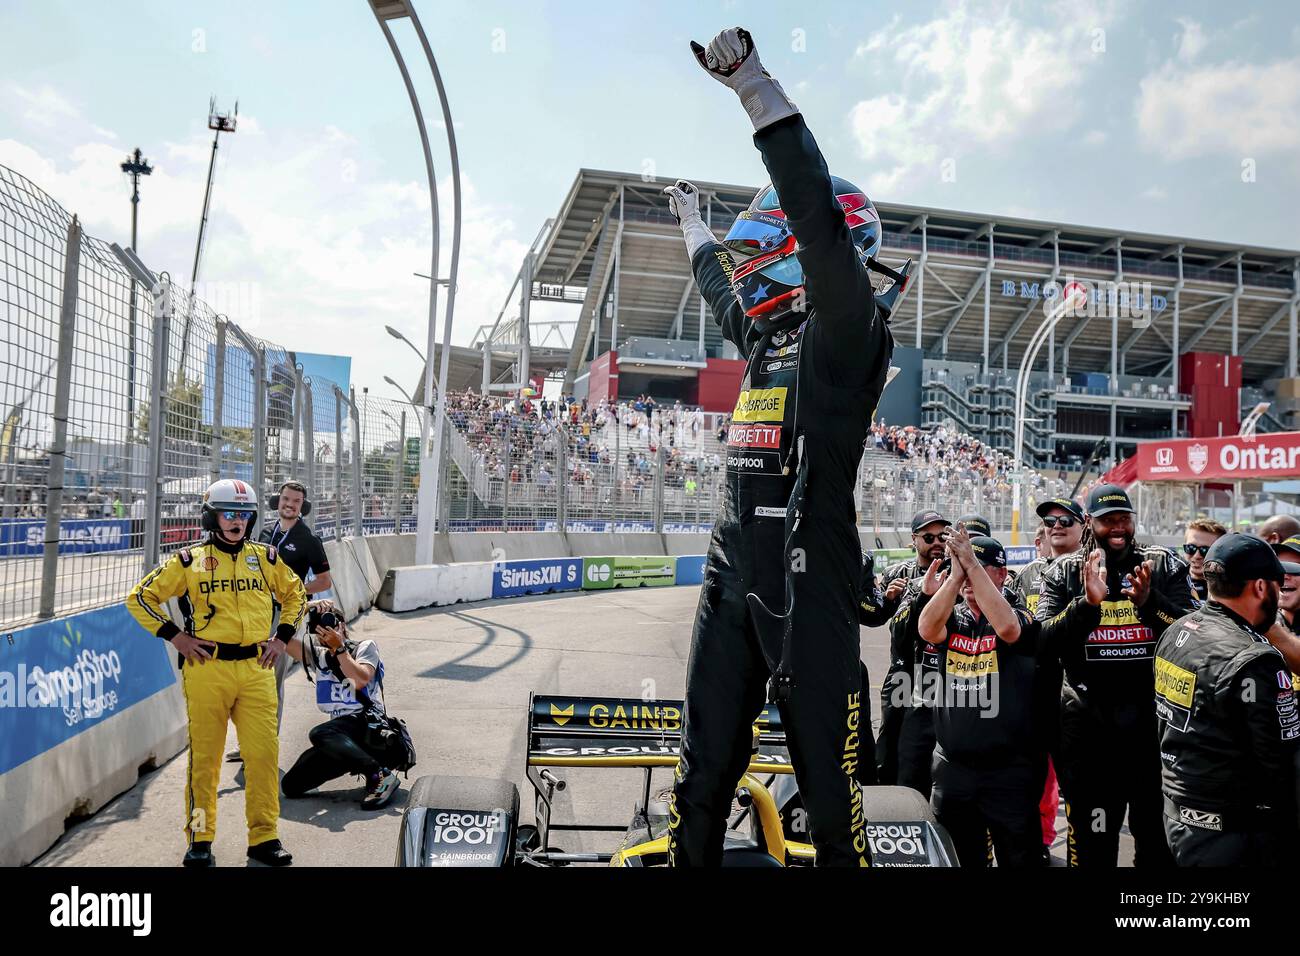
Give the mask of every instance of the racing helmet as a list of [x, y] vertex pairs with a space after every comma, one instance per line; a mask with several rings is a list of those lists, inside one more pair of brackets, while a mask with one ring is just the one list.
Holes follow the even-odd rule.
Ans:
[[[746, 314], [760, 331], [766, 331], [797, 315], [795, 307], [804, 290], [804, 274], [796, 253], [796, 242], [773, 184], [761, 189], [748, 208], [738, 216], [724, 240], [725, 246], [743, 258], [733, 271], [732, 286]], [[881, 243], [881, 221], [875, 206], [861, 189], [844, 179], [831, 177], [834, 194], [844, 213], [847, 224], [864, 267], [877, 256]]]
[[212, 483], [203, 494], [202, 503], [201, 525], [204, 530], [214, 534], [221, 530], [216, 516], [222, 511], [235, 511], [248, 513], [250, 517], [245, 526], [244, 536], [246, 541], [251, 537], [257, 522], [258, 508], [257, 496], [252, 486], [238, 479], [224, 478]]

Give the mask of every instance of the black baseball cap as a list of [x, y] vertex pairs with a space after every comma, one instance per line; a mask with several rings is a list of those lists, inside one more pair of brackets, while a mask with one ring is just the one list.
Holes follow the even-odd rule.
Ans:
[[1089, 492], [1087, 504], [1087, 511], [1090, 517], [1096, 517], [1115, 512], [1121, 511], [1135, 513], [1130, 498], [1124, 489], [1114, 484], [1102, 484], [1095, 487]]
[[1084, 518], [1083, 510], [1077, 501], [1070, 498], [1061, 497], [1047, 500], [1037, 505], [1035, 511], [1040, 518], [1045, 517], [1049, 510], [1055, 507], [1066, 510], [1080, 520]]
[[1258, 536], [1244, 533], [1231, 532], [1218, 538], [1211, 546], [1205, 557], [1204, 572], [1220, 574], [1233, 581], [1247, 581], [1259, 579], [1282, 581], [1284, 572], [1281, 562], [1271, 546]]
[[924, 510], [915, 514], [912, 520], [911, 527], [911, 533], [915, 534], [928, 525], [935, 523], [940, 523], [946, 526], [951, 526], [952, 522], [943, 517], [940, 513], [934, 510]]
[[971, 548], [975, 556], [982, 566], [1006, 568], [1006, 557], [1003, 545], [994, 538], [987, 536], [975, 536], [970, 539]]
[[957, 519], [957, 523], [964, 523], [968, 534], [975, 536], [984, 536], [986, 537], [991, 535], [991, 524], [987, 519], [978, 514], [972, 513], [961, 516]]
[[1273, 545], [1274, 550], [1281, 557], [1282, 551], [1293, 552], [1296, 556], [1300, 556], [1300, 535], [1296, 535], [1290, 537], [1279, 543]]

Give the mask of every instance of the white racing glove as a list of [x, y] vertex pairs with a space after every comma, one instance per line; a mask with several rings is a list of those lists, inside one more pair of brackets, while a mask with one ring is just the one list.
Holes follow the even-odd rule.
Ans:
[[707, 49], [692, 40], [691, 48], [702, 68], [716, 79], [736, 92], [756, 131], [799, 112], [798, 108], [787, 96], [777, 81], [763, 68], [749, 32], [741, 27], [721, 31], [709, 44]]
[[698, 249], [716, 240], [708, 226], [704, 223], [699, 210], [699, 196], [697, 188], [688, 181], [678, 180], [674, 185], [664, 188], [663, 192], [668, 196], [670, 210], [676, 219], [682, 231], [687, 246], [688, 258], [692, 258]]

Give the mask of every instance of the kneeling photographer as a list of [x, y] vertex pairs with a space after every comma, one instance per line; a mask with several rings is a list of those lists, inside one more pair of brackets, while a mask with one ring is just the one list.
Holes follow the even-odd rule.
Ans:
[[305, 673], [316, 685], [318, 707], [332, 718], [309, 731], [312, 746], [299, 756], [280, 784], [287, 798], [298, 798], [328, 781], [347, 774], [363, 774], [367, 782], [361, 808], [376, 811], [389, 803], [399, 787], [397, 772], [414, 766], [415, 754], [403, 721], [386, 716], [382, 688], [384, 667], [374, 640], [349, 640], [345, 622], [332, 604], [324, 600], [310, 605], [308, 628], [302, 639], [294, 638], [288, 645], [288, 654], [303, 663]]

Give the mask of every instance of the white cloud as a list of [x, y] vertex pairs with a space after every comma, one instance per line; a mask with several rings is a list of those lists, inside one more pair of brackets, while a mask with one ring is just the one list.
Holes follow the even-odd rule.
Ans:
[[1100, 146], [1105, 144], [1109, 137], [1106, 131], [1098, 129], [1088, 130], [1083, 139], [1084, 144], [1090, 146]]
[[1095, 31], [1106, 29], [1115, 18], [1113, 2], [1049, 6], [1041, 23], [1026, 20], [1010, 5], [958, 0], [933, 20], [901, 28], [897, 20], [859, 45], [855, 57], [874, 68], [875, 80], [890, 86], [850, 109], [849, 123], [863, 157], [877, 162], [879, 170], [869, 184], [877, 193], [917, 178], [938, 176], [936, 163], [949, 156], [959, 159], [966, 150], [1010, 150], [1014, 141], [1048, 131], [1065, 131], [1075, 123], [1079, 110], [1077, 93], [1090, 73], [1100, 69], [1105, 56], [1094, 51]]
[[[418, 343], [425, 339], [429, 286], [412, 273], [430, 271], [430, 218], [425, 182], [384, 178], [382, 158], [363, 154], [357, 135], [335, 128], [285, 130], [261, 127], [241, 115], [239, 132], [222, 140], [200, 282], [255, 285], [260, 316], [230, 314], [246, 331], [288, 348], [353, 356], [353, 380], [386, 395], [385, 374], [410, 387], [419, 376], [419, 363], [407, 347], [384, 334], [383, 325], [392, 324]], [[62, 112], [68, 127], [56, 140], [81, 143], [60, 155], [45, 155], [19, 139], [0, 140], [0, 162], [30, 179], [67, 210], [78, 214], [88, 234], [125, 245], [129, 240], [129, 183], [119, 169], [122, 149], [101, 139], [74, 113]], [[147, 264], [188, 283], [211, 145], [210, 132], [197, 125], [188, 139], [147, 154], [156, 171], [141, 184], [140, 251]], [[479, 325], [495, 320], [527, 247], [507, 209], [479, 193], [472, 180], [464, 179], [464, 213], [453, 341], [466, 345]], [[443, 231], [440, 272], [449, 274], [453, 193], [449, 176], [439, 183]], [[534, 314], [544, 318], [551, 310], [535, 307]], [[443, 289], [439, 297], [440, 312], [447, 299]]]
[[20, 109], [22, 118], [29, 123], [44, 128], [52, 128], [62, 121], [80, 119], [80, 112], [72, 103], [48, 85], [35, 90], [29, 89], [12, 83], [7, 86], [6, 92]]
[[1142, 147], [1174, 160], [1213, 154], [1243, 157], [1300, 151], [1300, 125], [1295, 119], [1300, 113], [1300, 58], [1264, 64], [1231, 62], [1195, 68], [1167, 63], [1142, 79], [1135, 108]]
[[1204, 49], [1208, 42], [1202, 27], [1198, 22], [1179, 17], [1178, 22], [1181, 27], [1181, 33], [1177, 36], [1178, 44], [1177, 58], [1182, 61], [1189, 62], [1195, 59]]
[[1162, 201], [1168, 198], [1167, 190], [1162, 187], [1157, 185], [1153, 185], [1142, 192], [1141, 197], [1145, 199], [1156, 201]]

